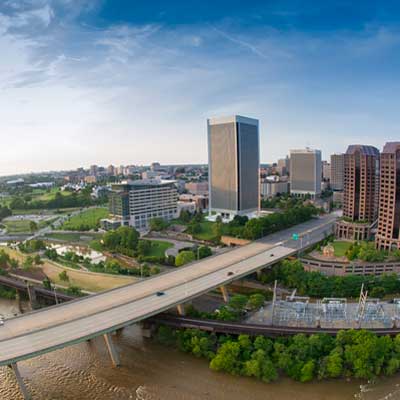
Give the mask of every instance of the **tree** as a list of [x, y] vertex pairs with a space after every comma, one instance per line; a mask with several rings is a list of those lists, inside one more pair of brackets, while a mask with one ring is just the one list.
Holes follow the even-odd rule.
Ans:
[[47, 276], [42, 282], [44, 288], [48, 290], [52, 290], [51, 283], [50, 279]]
[[240, 345], [236, 342], [231, 342], [229, 341], [225, 343], [218, 349], [217, 354], [211, 361], [210, 368], [216, 371], [224, 371], [233, 374], [239, 374], [242, 366], [240, 359]]
[[165, 230], [168, 226], [168, 224], [164, 219], [160, 218], [154, 218], [150, 220], [150, 229], [153, 231], [161, 231]]
[[186, 250], [183, 251], [179, 252], [175, 259], [175, 266], [178, 267], [182, 266], [195, 260], [195, 255], [193, 251]]
[[370, 296], [373, 298], [383, 298], [385, 295], [385, 290], [384, 288], [380, 286], [377, 286], [373, 288], [372, 289], [370, 292]]
[[210, 247], [206, 246], [200, 246], [198, 250], [199, 258], [202, 259], [208, 257], [212, 255], [212, 251]]
[[138, 254], [142, 256], [146, 256], [150, 253], [151, 249], [151, 242], [148, 240], [140, 240], [137, 247]]
[[34, 263], [34, 259], [30, 256], [29, 256], [24, 260], [23, 264], [23, 268], [24, 270], [28, 270], [32, 268]]
[[43, 263], [39, 254], [36, 254], [34, 257], [34, 264], [37, 265], [42, 265]]
[[37, 231], [38, 230], [38, 226], [36, 222], [35, 221], [31, 221], [29, 222], [30, 230], [32, 233]]
[[65, 271], [60, 272], [59, 275], [59, 279], [64, 282], [68, 282], [69, 281], [69, 277], [67, 271], [63, 270]]
[[189, 211], [182, 209], [184, 210], [181, 210], [179, 218], [183, 223], [189, 223], [192, 217]]
[[1, 206], [0, 209], [0, 221], [4, 220], [3, 219], [12, 215], [12, 211], [7, 207], [5, 207]]
[[261, 293], [251, 294], [250, 296], [247, 303], [248, 307], [254, 310], [258, 309], [264, 304], [265, 300], [265, 299], [264, 295], [260, 294]]
[[244, 295], [239, 294], [232, 296], [229, 302], [229, 307], [236, 311], [240, 312], [243, 311], [248, 301], [248, 298]]
[[300, 381], [304, 383], [312, 380], [314, 376], [315, 364], [314, 360], [310, 360], [306, 362], [301, 369], [300, 380]]

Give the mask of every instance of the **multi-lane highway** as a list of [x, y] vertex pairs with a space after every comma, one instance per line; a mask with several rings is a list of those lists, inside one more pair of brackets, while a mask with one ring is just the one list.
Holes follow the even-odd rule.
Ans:
[[[297, 252], [301, 247], [305, 247], [320, 240], [330, 231], [337, 216], [328, 215], [317, 219], [225, 253], [202, 260], [185, 267], [133, 284], [17, 317], [6, 321], [4, 326], [0, 327], [0, 365], [7, 365], [110, 332], [160, 313], [209, 291], [227, 284]], [[298, 242], [291, 239], [292, 233], [299, 233], [301, 238]]]

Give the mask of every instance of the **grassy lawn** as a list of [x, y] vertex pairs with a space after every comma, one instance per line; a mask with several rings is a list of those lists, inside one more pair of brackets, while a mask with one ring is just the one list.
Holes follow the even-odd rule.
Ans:
[[71, 212], [79, 210], [81, 208], [64, 208], [66, 209], [61, 209], [57, 210], [53, 209], [33, 209], [19, 210], [17, 209], [13, 210], [13, 215], [62, 215], [71, 213]]
[[105, 208], [94, 208], [85, 211], [71, 218], [63, 224], [62, 229], [67, 230], [89, 230], [86, 228], [93, 229], [98, 228], [100, 219], [108, 217], [109, 211]]
[[[128, 284], [137, 281], [137, 279], [133, 277], [105, 274], [95, 274], [77, 270], [72, 270], [64, 268], [48, 260], [43, 260], [44, 264], [40, 267], [52, 282], [64, 286], [68, 286], [70, 284], [78, 286], [82, 289], [92, 292], [99, 292]], [[3, 249], [12, 257], [17, 259], [21, 264], [27, 256], [16, 250], [5, 247], [0, 247]], [[69, 282], [64, 282], [59, 279], [59, 274], [66, 269], [69, 278]]]
[[91, 240], [100, 236], [92, 233], [66, 233], [68, 232], [64, 233], [59, 232], [55, 233], [51, 233], [46, 235], [45, 238], [50, 240], [53, 239], [68, 242], [75, 242], [73, 243], [82, 242], [86, 242], [91, 241]]
[[63, 196], [69, 196], [73, 193], [72, 192], [66, 191], [62, 191], [57, 188], [54, 188], [47, 192], [43, 190], [39, 190], [35, 193], [34, 191], [33, 196], [35, 200], [46, 201], [53, 200], [58, 192]]
[[165, 255], [165, 251], [170, 248], [173, 247], [173, 244], [168, 242], [152, 240], [151, 243], [151, 250], [147, 256], [162, 257]]
[[201, 230], [200, 232], [193, 235], [194, 238], [200, 240], [212, 241], [215, 237], [215, 235], [213, 231], [213, 226], [215, 223], [208, 221], [204, 221], [200, 223]]
[[334, 248], [334, 253], [335, 257], [341, 257], [345, 256], [346, 251], [349, 249], [352, 244], [351, 242], [341, 241], [334, 241], [332, 244]]
[[29, 233], [31, 232], [30, 227], [30, 221], [28, 220], [23, 220], [19, 221], [3, 221], [3, 223], [6, 227], [9, 234]]

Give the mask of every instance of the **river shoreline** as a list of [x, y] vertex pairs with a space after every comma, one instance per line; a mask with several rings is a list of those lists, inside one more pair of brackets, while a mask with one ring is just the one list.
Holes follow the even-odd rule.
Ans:
[[[122, 367], [117, 369], [113, 368], [102, 339], [97, 337], [91, 344], [83, 343], [50, 353], [19, 363], [20, 370], [34, 400], [64, 399], [69, 400], [118, 400], [123, 399], [146, 400], [306, 400], [380, 400], [390, 395], [391, 400], [400, 399], [399, 376], [379, 379], [373, 385], [354, 380], [348, 381], [344, 379], [302, 384], [286, 378], [281, 378], [276, 382], [269, 384], [250, 378], [234, 376], [209, 370], [207, 361], [162, 345], [151, 339], [142, 339], [139, 327], [133, 326], [124, 330], [121, 336], [115, 338], [115, 343], [121, 357]], [[7, 368], [0, 368], [0, 399], [5, 400], [18, 400], [20, 395], [14, 378]], [[0, 299], [0, 314], [7, 309], [11, 312], [17, 307], [16, 302]]]

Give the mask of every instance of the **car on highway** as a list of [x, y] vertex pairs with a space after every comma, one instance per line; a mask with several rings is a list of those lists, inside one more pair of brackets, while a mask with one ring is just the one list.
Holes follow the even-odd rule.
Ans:
[[5, 320], [4, 316], [2, 315], [0, 315], [0, 326], [4, 326]]
[[160, 297], [161, 296], [165, 295], [165, 292], [161, 291], [157, 291], [159, 292], [156, 292], [156, 296]]
[[274, 254], [272, 253], [271, 252], [270, 257], [274, 257]]
[[235, 274], [233, 273], [235, 272], [229, 271], [227, 275], [227, 276], [231, 276]]

